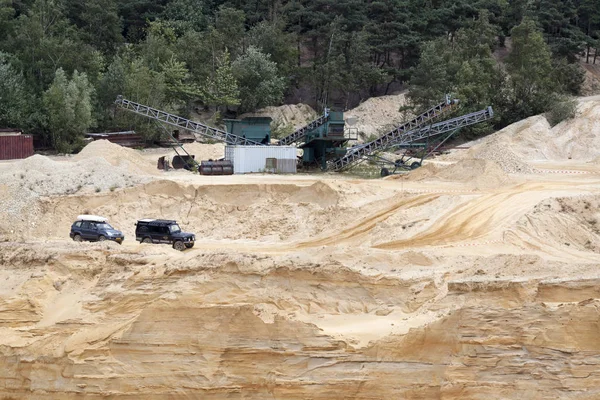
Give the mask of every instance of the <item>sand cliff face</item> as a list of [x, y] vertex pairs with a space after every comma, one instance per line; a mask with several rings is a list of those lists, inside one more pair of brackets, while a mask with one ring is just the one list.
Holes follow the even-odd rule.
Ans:
[[[412, 278], [369, 276], [335, 262], [319, 263], [292, 262], [279, 256], [244, 255], [210, 251], [198, 256], [173, 254], [170, 261], [155, 263], [152, 259], [163, 256], [160, 251], [134, 254], [112, 246], [84, 245], [85, 255], [62, 246], [3, 247], [2, 278], [8, 288], [3, 295], [0, 358], [0, 393], [7, 398], [60, 398], [120, 396], [134, 398], [347, 398], [368, 399], [388, 397], [433, 398], [547, 398], [551, 397], [594, 398], [598, 396], [600, 345], [598, 338], [598, 278], [535, 279], [497, 278], [479, 270], [473, 278], [441, 280], [431, 275]], [[540, 263], [533, 259], [523, 265]]]
[[[383, 180], [359, 180], [342, 175], [254, 176], [201, 177], [184, 172], [158, 172], [147, 157], [103, 143], [73, 160], [52, 160], [39, 156], [20, 162], [0, 164], [0, 388], [0, 399], [130, 398], [135, 399], [380, 399], [384, 398], [437, 399], [600, 399], [600, 272], [600, 168], [597, 163], [578, 163], [557, 158], [539, 163], [515, 150], [505, 160], [497, 136], [481, 142], [454, 164], [432, 164], [403, 177], [393, 176]], [[139, 244], [133, 240], [135, 220], [149, 217], [176, 218], [185, 230], [195, 232], [198, 240], [194, 248], [181, 253], [168, 246]], [[76, 243], [67, 238], [71, 222], [81, 213], [102, 214], [126, 234], [125, 243]], [[471, 159], [471, 155], [493, 154], [492, 159]], [[515, 128], [522, 139], [529, 133]]]

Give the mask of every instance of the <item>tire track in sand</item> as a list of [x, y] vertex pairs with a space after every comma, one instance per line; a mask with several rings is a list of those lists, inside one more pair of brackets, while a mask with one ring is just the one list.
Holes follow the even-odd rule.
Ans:
[[380, 222], [386, 219], [400, 210], [422, 206], [439, 198], [443, 194], [424, 194], [401, 201], [363, 219], [358, 223], [344, 230], [319, 238], [299, 243], [293, 247], [299, 249], [319, 246], [340, 244], [340, 243], [351, 240], [368, 233], [371, 230]]
[[[423, 232], [417, 234], [411, 238], [387, 242], [373, 246], [373, 248], [388, 250], [396, 250], [411, 247], [434, 246], [445, 245], [467, 240], [471, 241], [481, 239], [517, 220], [535, 205], [547, 198], [557, 196], [556, 189], [560, 189], [554, 185], [541, 185], [536, 183], [531, 185], [520, 185], [507, 191], [493, 193], [480, 197], [458, 206], [446, 214], [441, 216], [437, 222]], [[571, 192], [571, 196], [575, 194]]]

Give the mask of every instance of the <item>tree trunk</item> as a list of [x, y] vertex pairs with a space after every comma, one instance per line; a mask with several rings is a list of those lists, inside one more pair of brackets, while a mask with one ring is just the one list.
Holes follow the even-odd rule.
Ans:
[[589, 58], [591, 46], [588, 44], [587, 48], [586, 57], [586, 63], [589, 64]]

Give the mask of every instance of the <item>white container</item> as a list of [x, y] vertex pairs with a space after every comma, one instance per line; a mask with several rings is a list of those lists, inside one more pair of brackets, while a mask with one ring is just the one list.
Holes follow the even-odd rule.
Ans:
[[[263, 172], [286, 173], [296, 173], [297, 147], [291, 146], [245, 146], [238, 145], [234, 146], [225, 146], [225, 160], [231, 161], [233, 165], [234, 174], [255, 173]], [[287, 161], [277, 163], [278, 168], [274, 170], [268, 168], [267, 159], [285, 160]]]

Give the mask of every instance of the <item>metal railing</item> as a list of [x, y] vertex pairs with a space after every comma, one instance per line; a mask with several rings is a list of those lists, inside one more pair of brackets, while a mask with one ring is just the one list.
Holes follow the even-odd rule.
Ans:
[[114, 103], [119, 107], [130, 112], [153, 119], [161, 123], [185, 129], [197, 134], [232, 145], [243, 145], [264, 146], [265, 144], [246, 139], [216, 128], [205, 125], [201, 123], [189, 120], [167, 112], [163, 111], [144, 105], [125, 99], [119, 95]]
[[324, 114], [320, 117], [306, 125], [300, 128], [294, 132], [278, 141], [276, 145], [284, 146], [292, 144], [300, 141], [304, 139], [306, 132], [313, 130], [322, 125], [326, 123], [329, 117], [329, 110], [325, 108]]
[[407, 122], [386, 133], [375, 140], [353, 149], [344, 157], [329, 162], [328, 169], [339, 170], [344, 168], [358, 161], [364, 156], [380, 150], [389, 146], [405, 133], [421, 126], [435, 118], [450, 110], [454, 105], [458, 103], [458, 100], [453, 100], [447, 94], [445, 101], [435, 106]]

